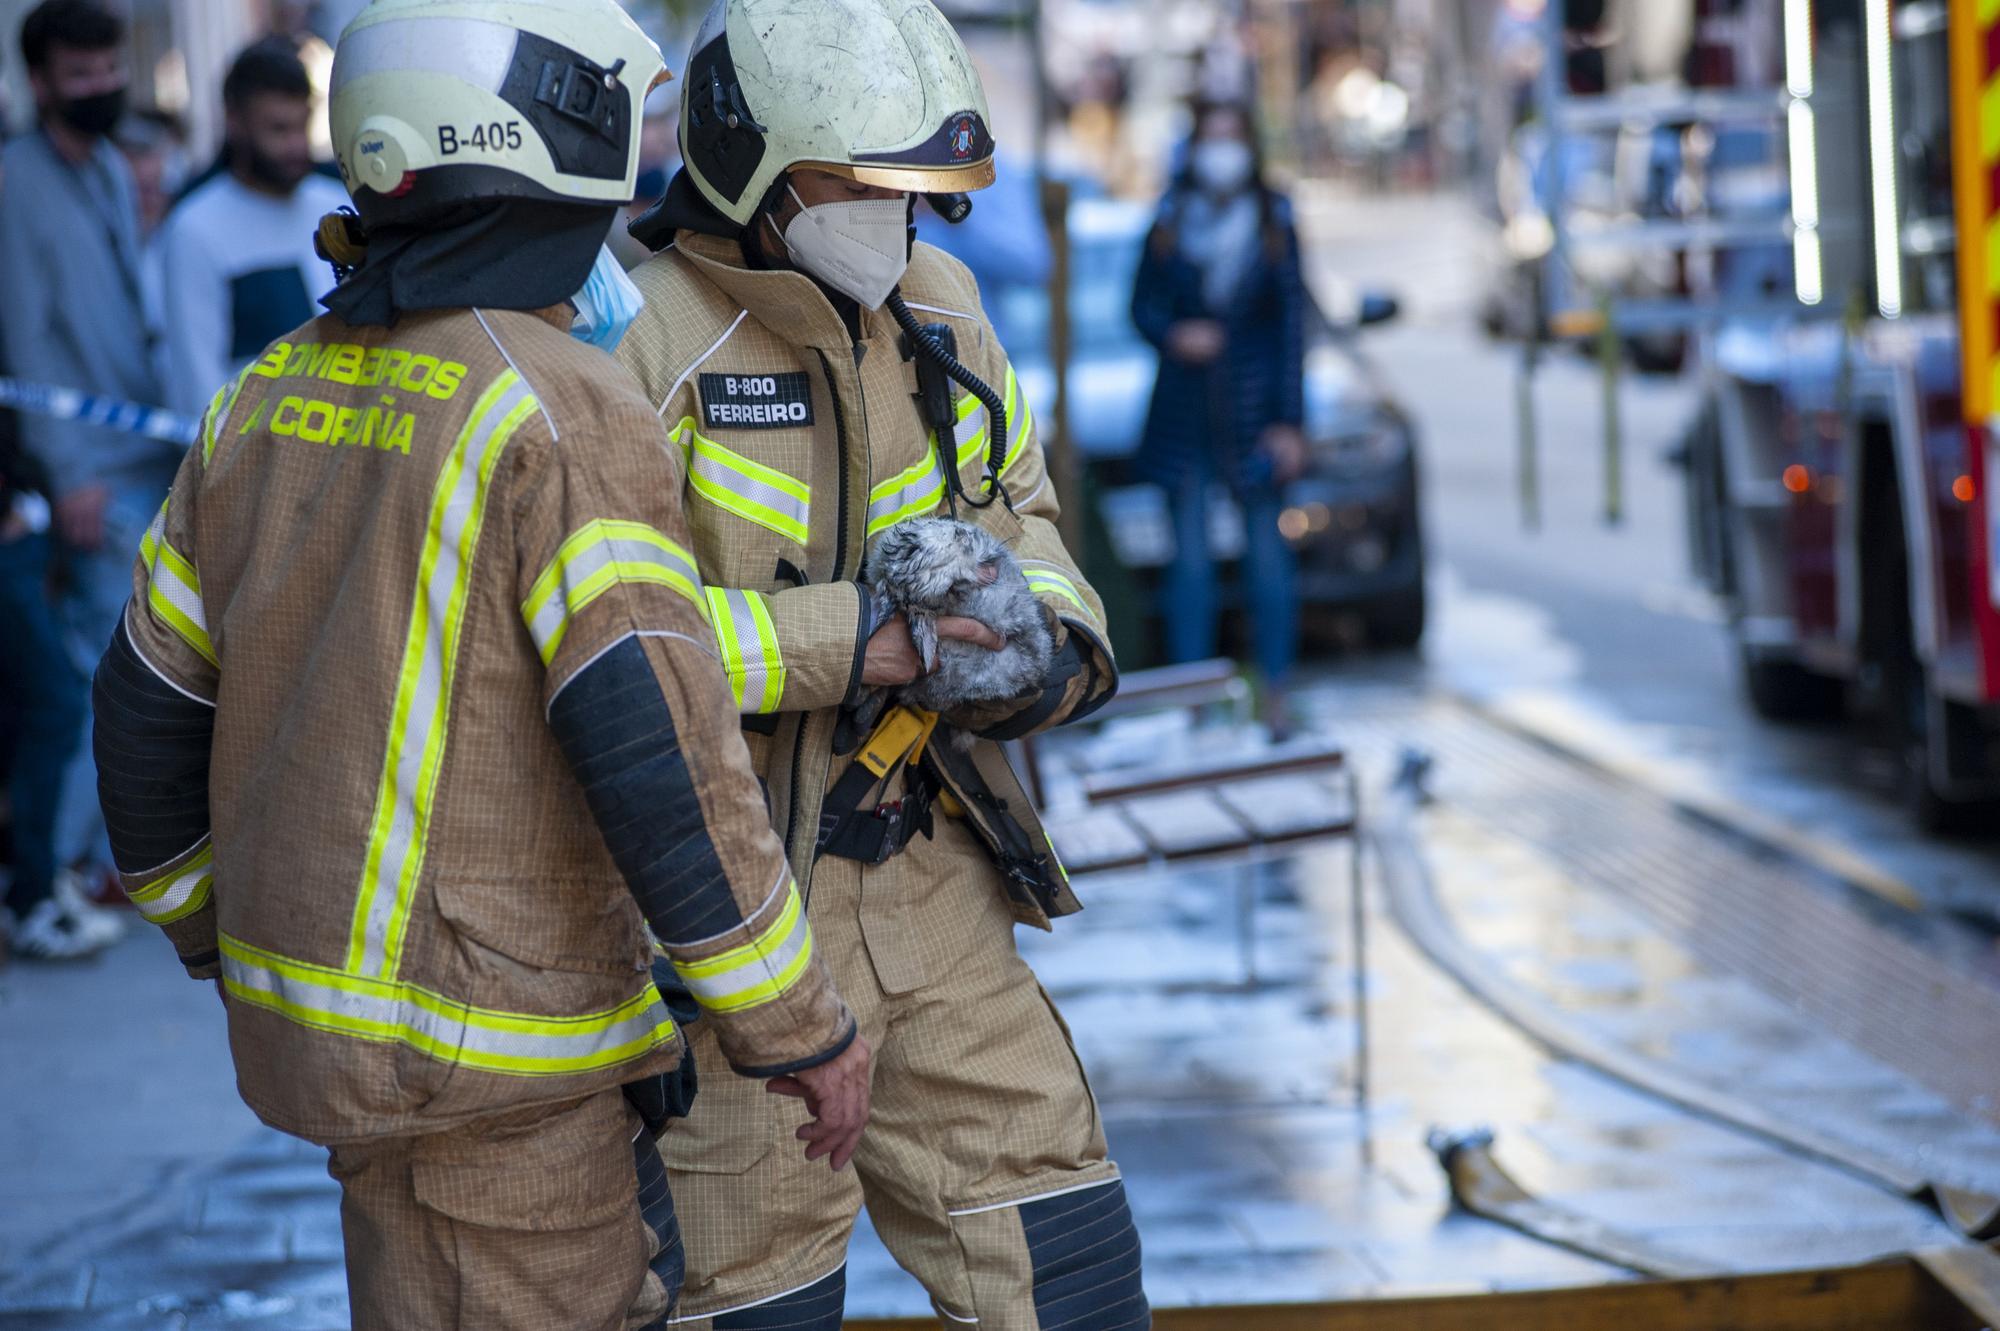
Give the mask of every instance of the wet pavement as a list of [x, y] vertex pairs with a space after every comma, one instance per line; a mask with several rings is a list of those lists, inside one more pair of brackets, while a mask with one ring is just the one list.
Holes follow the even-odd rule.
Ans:
[[[1851, 1176], [1682, 1111], [1537, 1047], [1424, 957], [1387, 914], [1377, 858], [1367, 874], [1374, 1085], [1365, 1117], [1354, 1105], [1347, 844], [1327, 842], [1256, 870], [1255, 985], [1244, 985], [1237, 938], [1238, 869], [1212, 864], [1105, 874], [1079, 883], [1088, 909], [1050, 935], [1023, 934], [1023, 947], [1063, 1006], [1091, 1073], [1146, 1243], [1149, 1291], [1161, 1305], [1342, 1298], [1397, 1292], [1492, 1289], [1624, 1279], [1624, 1272], [1452, 1210], [1445, 1181], [1423, 1138], [1432, 1125], [1493, 1127], [1505, 1166], [1543, 1198], [1728, 1271], [1843, 1263], [1953, 1240], [1928, 1212]], [[1602, 777], [1490, 725], [1460, 706], [1382, 684], [1325, 682], [1301, 699], [1311, 725], [1348, 743], [1378, 786], [1406, 744], [1437, 753], [1437, 804], [1422, 817], [1435, 886], [1453, 926], [1488, 960], [1606, 1038], [1846, 1138], [1920, 1162], [1937, 1176], [2000, 1187], [2000, 1132], [1886, 1060], [1858, 1051], [1795, 1003], [1687, 945], [1701, 921], [1680, 928], [1639, 904], [1607, 856], [1651, 830], [1638, 815], [1563, 825], [1560, 857], [1537, 842], [1564, 779], [1604, 790]], [[213, 1158], [156, 1175], [110, 1214], [12, 1245], [0, 1282], [0, 1327], [326, 1328], [345, 1324], [335, 1192], [314, 1149], [261, 1130]], [[852, 1250], [850, 1309], [857, 1314], [923, 1316], [926, 1300], [863, 1229]], [[1782, 863], [1707, 877], [1714, 920], [1727, 921], [1732, 899], [1769, 889]], [[136, 939], [94, 972], [100, 980], [173, 969], [157, 939]], [[1897, 942], [1827, 885], [1805, 882], [1869, 943]], [[160, 989], [157, 1006], [220, 1025], [210, 994]], [[1164, 739], [1156, 727], [1145, 746], [1156, 755], [1211, 745], [1199, 734]], [[65, 1163], [44, 1154], [29, 1170], [52, 1194], [63, 1188]], [[218, 1102], [204, 1111], [227, 1123], [241, 1108]], [[144, 1127], [125, 1115], [119, 1133], [143, 1138]], [[1362, 1165], [1362, 1134], [1373, 1140], [1374, 1165]], [[15, 969], [10, 989], [43, 974]]]

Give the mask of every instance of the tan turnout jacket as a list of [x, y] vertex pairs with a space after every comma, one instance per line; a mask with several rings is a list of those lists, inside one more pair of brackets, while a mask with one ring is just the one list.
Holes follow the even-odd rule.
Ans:
[[215, 400], [139, 559], [127, 626], [147, 664], [176, 688], [216, 706], [210, 777], [211, 839], [125, 884], [193, 964], [219, 950], [241, 1093], [270, 1124], [322, 1142], [429, 1131], [523, 1103], [571, 1098], [675, 1065], [682, 1044], [649, 976], [655, 947], [544, 717], [565, 683], [607, 649], [637, 635], [667, 702], [742, 923], [711, 939], [666, 939], [668, 955], [704, 1002], [732, 1063], [770, 1068], [812, 1058], [847, 1039], [853, 1022], [827, 981], [740, 738], [681, 509], [681, 457], [628, 375], [538, 314], [455, 311], [406, 316], [395, 329], [357, 328], [325, 315], [275, 345]]
[[[859, 696], [863, 649], [872, 626], [858, 581], [870, 540], [896, 523], [949, 512], [935, 442], [917, 407], [915, 371], [902, 355], [902, 334], [886, 311], [862, 311], [859, 343], [820, 289], [801, 273], [748, 268], [737, 242], [683, 230], [673, 245], [633, 273], [647, 304], [616, 353], [641, 381], [684, 466], [689, 527], [756, 770], [768, 786], [774, 819], [802, 881], [809, 878], [824, 796], [847, 762], [832, 751], [840, 707]], [[1092, 668], [1078, 674], [1036, 728], [1057, 725], [1116, 686], [1100, 602], [1063, 546], [1055, 526], [1058, 509], [1028, 406], [963, 264], [920, 243], [900, 289], [920, 318], [953, 326], [960, 359], [1002, 395], [1008, 411], [1004, 479], [1014, 503], [957, 512], [990, 528], [1013, 550], [1053, 621], [1059, 645], [1074, 637]], [[976, 494], [989, 446], [985, 408], [969, 392], [959, 397], [956, 460], [967, 491]], [[976, 743], [979, 765], [1039, 846], [1047, 843], [997, 744]], [[1016, 917], [1041, 927], [1076, 904], [1066, 891], [1050, 910], [1010, 888]]]

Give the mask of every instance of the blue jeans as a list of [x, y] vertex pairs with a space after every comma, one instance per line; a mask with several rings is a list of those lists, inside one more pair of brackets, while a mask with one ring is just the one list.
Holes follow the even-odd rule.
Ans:
[[[1285, 684], [1296, 658], [1299, 631], [1295, 555], [1279, 529], [1280, 496], [1263, 488], [1238, 495], [1245, 521], [1245, 548], [1238, 578], [1249, 614], [1255, 663], [1267, 684]], [[1175, 548], [1163, 584], [1168, 655], [1174, 663], [1186, 663], [1217, 655], [1221, 612], [1220, 570], [1208, 542], [1209, 478], [1197, 475], [1185, 480], [1169, 493]]]
[[[72, 663], [87, 686], [110, 642], [132, 592], [133, 569], [144, 536], [172, 484], [170, 468], [152, 480], [127, 480], [115, 484], [105, 510], [103, 539], [97, 551], [68, 551], [69, 586], [61, 607]], [[63, 779], [56, 829], [56, 850], [63, 866], [84, 860], [109, 865], [111, 857], [98, 797], [87, 710], [77, 725], [80, 742]]]
[[55, 826], [64, 773], [77, 748], [87, 713], [85, 681], [74, 670], [47, 587], [51, 543], [46, 535], [29, 535], [0, 545], [0, 637], [7, 645], [0, 653], [0, 689], [19, 720], [8, 773], [13, 822], [13, 878], [6, 905], [22, 917], [52, 893], [56, 865]]

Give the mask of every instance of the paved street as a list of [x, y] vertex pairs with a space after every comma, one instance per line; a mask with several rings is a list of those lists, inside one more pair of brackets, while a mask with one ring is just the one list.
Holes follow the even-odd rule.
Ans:
[[[1554, 357], [1541, 384], [1544, 529], [1524, 535], [1514, 507], [1513, 352], [1486, 344], [1467, 321], [1483, 236], [1471, 212], [1432, 198], [1358, 201], [1315, 192], [1304, 199], [1308, 230], [1327, 269], [1401, 292], [1408, 317], [1367, 340], [1423, 424], [1437, 616], [1422, 657], [1336, 661], [1301, 699], [1312, 728], [1348, 743], [1378, 787], [1407, 744], [1438, 754], [1438, 805], [1420, 823], [1439, 905], [1451, 928], [1496, 971], [1574, 1016], [1580, 1030], [1939, 1179], [2000, 1190], [2000, 1135], [1974, 1059], [1931, 1057], [1996, 1035], [1967, 1017], [1925, 1049], [1898, 1048], [1869, 1017], [1870, 990], [1795, 993], [1783, 946], [1742, 957], [1715, 946], [1755, 900], [1783, 891], [1825, 932], [1877, 966], [1937, 963], [1962, 1013], [1981, 1014], [1992, 990], [1990, 937], [1958, 920], [2000, 916], [1994, 845], [1920, 841], [1882, 790], [1878, 759], [1836, 731], [1783, 731], [1756, 720], [1739, 697], [1725, 633], [1684, 572], [1677, 475], [1660, 461], [1690, 407], [1677, 384], [1628, 383], [1628, 522], [1613, 532], [1598, 522], [1598, 380], [1589, 364]], [[1725, 1270], [1854, 1261], [1952, 1238], [1928, 1213], [1870, 1184], [1660, 1102], [1581, 1063], [1554, 1059], [1433, 965], [1393, 923], [1394, 882], [1368, 874], [1376, 1083], [1368, 1116], [1355, 1113], [1344, 846], [1309, 851], [1258, 875], [1257, 987], [1239, 986], [1233, 874], [1208, 868], [1116, 875], [1082, 884], [1086, 914], [1023, 945], [1065, 1008], [1097, 1087], [1147, 1244], [1149, 1289], [1159, 1303], [1318, 1298], [1609, 1280], [1624, 1274], [1451, 1210], [1442, 1175], [1421, 1142], [1430, 1125], [1492, 1125], [1498, 1156], [1535, 1192]], [[93, 966], [0, 972], [0, 1058], [10, 1075], [0, 1114], [0, 1328], [329, 1328], [345, 1325], [334, 1191], [315, 1152], [260, 1128], [234, 1097], [214, 994], [181, 978], [160, 938], [138, 934]], [[1673, 816], [1666, 805], [1524, 738], [1518, 726], [1764, 827], [1840, 853], [1917, 892], [1919, 912]], [[864, 1232], [851, 1257], [852, 1312], [922, 1315], [924, 1297]], [[1376, 1169], [1359, 1166], [1364, 1131], [1379, 1152]]]

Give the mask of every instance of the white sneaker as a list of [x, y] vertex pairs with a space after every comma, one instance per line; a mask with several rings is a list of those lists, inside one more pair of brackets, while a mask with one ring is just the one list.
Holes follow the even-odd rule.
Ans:
[[64, 912], [85, 935], [97, 941], [100, 947], [115, 944], [125, 936], [127, 921], [120, 913], [106, 908], [91, 900], [85, 889], [87, 879], [73, 870], [64, 869], [57, 873], [54, 888], [54, 899], [61, 904]]
[[11, 951], [18, 956], [47, 961], [79, 960], [94, 955], [117, 941], [117, 937], [104, 938], [101, 928], [80, 923], [71, 915], [59, 899], [52, 897], [38, 904], [13, 930], [10, 937]]

